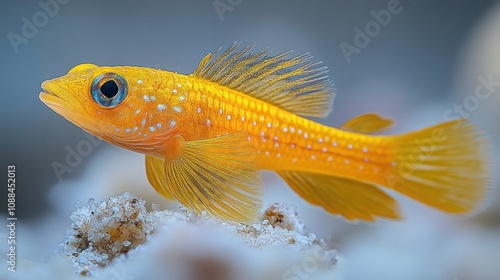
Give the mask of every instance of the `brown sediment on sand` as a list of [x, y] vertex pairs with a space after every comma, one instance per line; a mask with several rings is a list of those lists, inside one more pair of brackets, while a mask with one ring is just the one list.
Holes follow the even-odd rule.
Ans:
[[[155, 207], [149, 213], [146, 209], [145, 201], [125, 193], [109, 197], [106, 201], [96, 202], [92, 199], [85, 205], [81, 206], [70, 216], [73, 222], [71, 227], [68, 231], [64, 246], [65, 254], [72, 262], [76, 272], [82, 275], [94, 275], [105, 274], [107, 268], [111, 266], [115, 271], [118, 262], [126, 263], [128, 259], [138, 258], [145, 249], [154, 239], [169, 238], [174, 240], [174, 248], [169, 248], [168, 242], [164, 242], [165, 252], [180, 251], [179, 258], [194, 259], [181, 252], [184, 250], [189, 251], [188, 246], [181, 248], [176, 245], [186, 242], [190, 244], [196, 244], [197, 240], [188, 240], [192, 238], [212, 238], [208, 235], [220, 234], [221, 243], [217, 250], [230, 250], [224, 248], [226, 235], [241, 241], [242, 248], [257, 249], [258, 253], [266, 254], [267, 249], [291, 250], [293, 254], [306, 256], [313, 253], [323, 256], [318, 262], [318, 267], [329, 269], [333, 267], [337, 261], [336, 251], [329, 248], [323, 240], [319, 239], [313, 234], [304, 235], [304, 225], [296, 211], [295, 207], [283, 205], [276, 203], [264, 210], [258, 221], [251, 225], [220, 220], [203, 214], [198, 215], [181, 207], [179, 211], [160, 210]], [[223, 267], [230, 271], [234, 270], [230, 253], [214, 258], [210, 257], [210, 249], [199, 248], [200, 252], [194, 255], [205, 255], [207, 256], [187, 264], [192, 266], [189, 271], [197, 271], [202, 265], [216, 261], [219, 267]], [[193, 226], [197, 230], [201, 229], [201, 233], [197, 236], [188, 233]], [[179, 224], [182, 229], [185, 233], [179, 233]], [[177, 243], [174, 238], [180, 238]], [[235, 256], [241, 253], [234, 252]], [[216, 241], [218, 236], [213, 236]]]

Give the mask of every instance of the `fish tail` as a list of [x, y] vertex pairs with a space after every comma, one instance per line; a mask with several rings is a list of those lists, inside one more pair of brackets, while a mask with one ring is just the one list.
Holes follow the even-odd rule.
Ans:
[[394, 219], [400, 219], [399, 205], [396, 200], [384, 191], [382, 187], [390, 188], [425, 204], [449, 213], [464, 213], [475, 209], [485, 197], [490, 178], [490, 165], [486, 156], [487, 144], [474, 127], [462, 120], [444, 123], [418, 131], [396, 136], [386, 136], [391, 150], [386, 151], [387, 163], [378, 167], [383, 171], [380, 176], [365, 180], [361, 178], [344, 178], [333, 175], [299, 171], [277, 171], [293, 190], [310, 203], [320, 206], [330, 213], [341, 215], [349, 220], [359, 220], [372, 221], [379, 217]]
[[418, 131], [394, 137], [395, 141], [394, 154], [395, 158], [385, 175], [387, 181], [384, 185], [425, 204], [449, 213], [465, 213], [476, 209], [485, 197], [490, 180], [490, 164], [487, 158], [487, 143], [473, 125], [463, 120], [458, 120], [444, 123]]

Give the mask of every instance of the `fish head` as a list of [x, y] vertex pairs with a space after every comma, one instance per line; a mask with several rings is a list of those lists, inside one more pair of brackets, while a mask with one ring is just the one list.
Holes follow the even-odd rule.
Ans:
[[114, 144], [134, 151], [143, 152], [157, 148], [162, 139], [169, 135], [173, 129], [173, 126], [163, 125], [159, 120], [168, 120], [167, 112], [162, 112], [163, 107], [159, 95], [157, 101], [154, 95], [154, 86], [158, 81], [158, 77], [151, 73], [157, 70], [146, 68], [122, 66], [99, 66], [92, 64], [81, 64], [71, 69], [66, 75], [43, 82], [41, 86], [43, 90], [39, 96], [40, 100], [55, 112], [91, 134]]

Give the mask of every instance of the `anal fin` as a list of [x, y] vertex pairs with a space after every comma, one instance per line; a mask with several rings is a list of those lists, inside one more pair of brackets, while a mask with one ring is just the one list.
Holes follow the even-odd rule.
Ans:
[[357, 220], [374, 221], [376, 217], [381, 217], [395, 219], [400, 219], [398, 206], [397, 202], [390, 196], [377, 187], [373, 185], [362, 182], [327, 175], [312, 173], [292, 171], [279, 171], [278, 173], [290, 186], [294, 190], [302, 197], [310, 203], [320, 206], [330, 213], [334, 214], [338, 214], [349, 220]]

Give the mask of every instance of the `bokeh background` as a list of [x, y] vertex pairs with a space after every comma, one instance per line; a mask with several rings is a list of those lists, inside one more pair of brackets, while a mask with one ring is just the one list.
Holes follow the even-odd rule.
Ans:
[[[396, 124], [389, 133], [400, 133], [442, 122], [446, 111], [471, 100], [482, 76], [500, 82], [500, 4], [495, 1], [310, 1], [260, 1], [240, 0], [190, 1], [42, 1], [1, 1], [0, 18], [0, 59], [0, 121], [1, 181], [6, 182], [7, 164], [17, 164], [17, 213], [19, 220], [19, 253], [27, 258], [41, 260], [55, 250], [70, 223], [69, 214], [75, 209], [76, 201], [86, 201], [91, 197], [98, 199], [126, 191], [167, 207], [177, 207], [176, 203], [166, 203], [154, 192], [145, 179], [142, 156], [94, 139], [47, 108], [38, 98], [41, 81], [65, 74], [72, 67], [81, 63], [94, 63], [100, 65], [136, 65], [191, 73], [205, 54], [238, 41], [257, 44], [257, 49], [269, 47], [277, 53], [292, 49], [296, 54], [308, 52], [328, 66], [337, 92], [334, 112], [322, 123], [337, 126], [359, 114], [373, 112], [395, 120]], [[399, 196], [407, 220], [400, 222], [381, 221], [375, 224], [351, 224], [307, 204], [290, 191], [281, 180], [271, 173], [265, 173], [266, 202], [279, 202], [297, 205], [309, 231], [314, 232], [339, 249], [346, 259], [345, 273], [355, 279], [364, 279], [375, 274], [389, 279], [500, 279], [497, 273], [500, 257], [500, 196], [497, 191], [498, 182], [492, 183], [492, 190], [483, 209], [468, 217], [451, 217]], [[486, 98], [464, 112], [484, 131], [491, 143], [491, 158], [495, 160], [498, 156], [500, 88], [497, 84]], [[363, 29], [375, 20], [373, 15], [397, 2], [398, 10], [356, 53], [346, 56], [340, 44], [355, 45], [356, 26]], [[68, 153], [90, 143], [91, 148], [73, 167], [67, 164]], [[53, 168], [54, 162], [66, 165], [72, 170], [58, 177]], [[40, 3], [51, 3], [49, 16]], [[38, 23], [35, 29], [27, 30], [26, 22]], [[5, 213], [6, 198], [2, 198], [0, 212]], [[1, 189], [2, 197], [6, 197], [6, 187]]]

